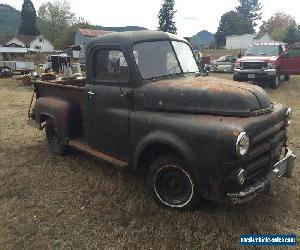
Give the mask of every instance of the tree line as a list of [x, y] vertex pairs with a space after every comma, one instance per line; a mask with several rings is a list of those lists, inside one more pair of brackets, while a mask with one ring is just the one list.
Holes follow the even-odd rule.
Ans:
[[41, 34], [50, 41], [52, 42], [55, 48], [65, 49], [69, 46], [75, 44], [75, 35], [76, 31], [80, 28], [94, 28], [87, 21], [80, 17], [76, 17], [74, 13], [70, 9], [70, 3], [66, 0], [58, 0], [46, 2], [42, 4], [39, 8], [37, 12], [36, 11], [33, 4], [31, 0], [24, 0], [22, 7], [21, 14], [21, 23], [18, 34], [21, 35], [28, 35], [35, 36]]
[[[219, 23], [218, 29], [215, 35], [216, 43], [220, 46], [224, 46], [226, 42], [226, 37], [232, 35], [250, 34], [255, 33], [255, 28], [258, 24], [256, 23], [262, 19], [262, 9], [263, 7], [259, 0], [239, 0], [239, 5], [233, 11], [227, 12], [223, 14]], [[300, 40], [300, 26], [296, 24], [295, 18], [290, 15], [283, 12], [277, 12], [270, 18], [266, 21], [263, 21], [259, 29], [258, 35], [269, 34], [273, 39], [277, 41], [289, 43], [294, 42]]]
[[[258, 25], [258, 23], [262, 18], [262, 11], [263, 7], [259, 0], [239, 0], [239, 4], [234, 10], [224, 13], [221, 17], [215, 37], [217, 47], [221, 47], [225, 46], [227, 36], [234, 35], [251, 34], [255, 33], [255, 29]], [[259, 28], [258, 36], [268, 33], [274, 40], [289, 43], [295, 42], [300, 40], [300, 25], [297, 25], [295, 18], [290, 15], [283, 12], [278, 12], [266, 21], [263, 21], [261, 26]], [[159, 23], [158, 31], [159, 30], [176, 34], [177, 29], [174, 21], [173, 20], [176, 12], [174, 9], [175, 0], [164, 0], [158, 15]]]
[[[41, 33], [49, 40], [53, 43], [55, 48], [65, 49], [69, 46], [74, 44], [75, 34], [79, 28], [95, 28], [82, 18], [78, 18], [70, 9], [70, 3], [66, 0], [56, 0], [43, 3], [36, 12], [33, 3], [29, 0], [24, 0], [21, 12], [21, 17], [22, 21], [19, 30], [19, 35], [37, 35]], [[224, 13], [221, 17], [215, 37], [217, 45], [221, 47], [225, 45], [227, 36], [233, 35], [250, 34], [254, 33], [259, 21], [262, 19], [262, 5], [259, 0], [239, 0], [239, 4], [234, 10]], [[271, 35], [274, 40], [281, 41], [289, 43], [300, 40], [300, 25], [297, 25], [294, 17], [282, 12], [277, 12], [269, 20], [263, 21], [259, 29], [259, 35], [267, 33]], [[174, 20], [176, 12], [174, 8], [175, 0], [163, 0], [158, 16], [158, 30], [177, 34], [177, 29]]]

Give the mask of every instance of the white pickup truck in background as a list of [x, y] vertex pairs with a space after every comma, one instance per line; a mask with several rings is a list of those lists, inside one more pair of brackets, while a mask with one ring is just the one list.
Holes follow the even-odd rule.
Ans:
[[15, 61], [0, 61], [0, 68], [8, 68], [12, 70], [14, 72], [22, 72], [20, 73], [25, 74], [31, 72], [35, 70], [35, 64], [33, 62]]

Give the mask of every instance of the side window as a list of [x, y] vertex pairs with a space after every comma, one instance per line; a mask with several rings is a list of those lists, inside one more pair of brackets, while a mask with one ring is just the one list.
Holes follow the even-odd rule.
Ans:
[[[129, 78], [129, 69], [125, 58], [123, 53], [121, 51], [115, 50], [110, 50], [104, 49], [102, 50], [98, 50], [94, 53], [93, 68], [94, 79], [98, 81], [107, 82], [111, 82], [113, 83], [118, 81], [123, 82], [128, 82]], [[113, 64], [116, 60], [117, 59], [121, 60], [120, 61], [120, 70], [118, 76], [116, 73], [114, 69]]]

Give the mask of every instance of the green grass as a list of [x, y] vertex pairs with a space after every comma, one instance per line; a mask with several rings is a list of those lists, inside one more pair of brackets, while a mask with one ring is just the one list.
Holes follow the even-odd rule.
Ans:
[[[26, 123], [28, 106], [32, 92], [31, 88], [23, 87], [19, 80], [0, 80], [0, 249], [125, 249], [239, 249], [239, 235], [243, 233], [277, 233], [284, 234], [293, 233], [300, 237], [300, 172], [297, 160], [294, 179], [282, 179], [278, 184], [278, 193], [276, 197], [263, 196], [242, 207], [236, 208], [208, 203], [191, 212], [182, 212], [166, 210], [155, 204], [147, 191], [143, 179], [135, 173], [110, 167], [80, 153], [76, 153], [63, 157], [52, 156], [47, 150], [44, 133], [28, 126]], [[294, 110], [294, 119], [289, 131], [291, 146], [299, 156], [300, 146], [300, 112], [300, 77], [292, 77], [291, 81], [283, 84], [276, 90], [267, 89], [273, 100], [291, 106]], [[217, 77], [231, 77], [231, 75], [218, 74]]]

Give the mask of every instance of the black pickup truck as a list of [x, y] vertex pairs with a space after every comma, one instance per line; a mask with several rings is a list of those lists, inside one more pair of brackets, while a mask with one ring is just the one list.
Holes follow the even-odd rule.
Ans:
[[252, 199], [261, 193], [273, 190], [274, 182], [277, 177], [292, 177], [295, 156], [287, 146], [287, 130], [291, 117], [291, 109], [280, 104], [272, 103], [263, 89], [257, 86], [201, 76], [194, 56], [190, 46], [185, 40], [173, 35], [154, 31], [115, 33], [96, 38], [88, 43], [86, 53], [87, 79], [33, 82], [36, 100], [29, 112], [29, 123], [40, 129], [45, 128], [49, 151], [62, 156], [70, 147], [86, 153], [110, 164], [123, 168], [142, 169], [147, 171], [147, 182], [155, 200], [163, 206], [181, 209], [195, 207], [203, 198], [218, 202], [241, 204]]

